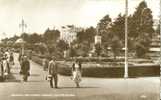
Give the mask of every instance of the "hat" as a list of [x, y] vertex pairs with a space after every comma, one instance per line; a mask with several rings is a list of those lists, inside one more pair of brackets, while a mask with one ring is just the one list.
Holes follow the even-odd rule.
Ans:
[[54, 56], [52, 56], [52, 59], [56, 59], [56, 57]]

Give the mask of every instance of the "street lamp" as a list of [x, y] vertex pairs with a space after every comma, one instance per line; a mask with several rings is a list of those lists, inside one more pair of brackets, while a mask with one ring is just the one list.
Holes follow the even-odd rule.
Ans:
[[[23, 36], [22, 38], [16, 41], [16, 42], [21, 44], [21, 49], [22, 47], [21, 51], [22, 55], [23, 55], [25, 51], [24, 52], [24, 47], [25, 41], [23, 40]], [[19, 26], [22, 30], [22, 34], [25, 33], [24, 29], [27, 28], [27, 24], [25, 24], [23, 17], [22, 20], [20, 24], [19, 25]]]
[[[160, 60], [159, 58], [160, 62], [159, 60], [160, 66], [161, 66], [161, 0], [160, 1], [160, 9], [159, 22], [160, 34]], [[160, 75], [161, 73], [161, 67], [160, 68]], [[161, 78], [160, 76], [160, 80], [161, 82]], [[161, 87], [161, 83], [160, 81], [160, 85]], [[161, 98], [161, 94], [160, 92], [160, 96]], [[161, 91], [161, 88], [160, 89]]]
[[125, 63], [124, 74], [124, 78], [128, 78], [128, 0], [126, 0], [125, 3]]

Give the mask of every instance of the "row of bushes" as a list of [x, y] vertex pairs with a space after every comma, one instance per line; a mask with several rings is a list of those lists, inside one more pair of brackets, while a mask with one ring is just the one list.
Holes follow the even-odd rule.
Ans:
[[[112, 77], [110, 78], [115, 77], [124, 77], [124, 67], [102, 67], [92, 66], [90, 67], [83, 67], [82, 75], [84, 76], [91, 77]], [[130, 77], [138, 77], [153, 76], [160, 76], [160, 65], [155, 65], [156, 64], [152, 65], [147, 65], [133, 66], [129, 66], [128, 70], [129, 76]], [[63, 75], [67, 75], [67, 76], [71, 75], [71, 70], [70, 66], [69, 66], [65, 64], [59, 64], [60, 68], [59, 69], [59, 73]]]
[[[124, 57], [115, 59], [112, 57], [77, 57], [78, 60], [84, 63], [88, 62], [97, 63], [103, 63], [103, 62], [107, 63], [108, 62], [113, 63], [124, 62], [125, 58], [124, 60]], [[137, 59], [139, 58], [136, 59], [132, 58], [134, 59], [130, 59], [129, 62], [130, 63], [153, 63], [153, 61], [149, 59]], [[51, 56], [47, 55], [44, 55], [33, 53], [32, 56], [36, 56], [42, 59], [42, 58], [47, 57], [49, 58]], [[57, 59], [61, 61], [61, 60], [65, 60], [65, 61], [69, 62], [73, 61], [74, 58], [69, 58], [65, 59]]]
[[[123, 66], [117, 67], [98, 67], [97, 64], [93, 64], [92, 66], [85, 67], [83, 67], [87, 65], [85, 64], [84, 63], [82, 70], [82, 75], [88, 77], [123, 77], [124, 75], [124, 68]], [[160, 76], [160, 65], [153, 64], [151, 65], [145, 65], [129, 66], [129, 70], [128, 68], [129, 73], [129, 77], [135, 77], [152, 76]], [[71, 74], [71, 67], [72, 63], [68, 63], [68, 64], [65, 62], [58, 62], [59, 66], [58, 70], [59, 74], [64, 75], [70, 76]], [[35, 62], [41, 65], [42, 65], [42, 59], [36, 56], [34, 56], [33, 55], [32, 60]]]
[[[123, 58], [115, 59], [114, 60], [112, 56], [112, 58], [110, 57], [78, 57], [76, 58], [82, 62], [122, 62], [125, 60]], [[66, 61], [73, 61], [73, 58], [68, 58], [70, 59], [66, 59]]]

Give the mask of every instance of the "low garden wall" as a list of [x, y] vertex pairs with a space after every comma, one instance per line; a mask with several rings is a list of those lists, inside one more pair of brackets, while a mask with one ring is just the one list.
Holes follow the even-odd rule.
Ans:
[[[119, 67], [118, 66], [110, 67], [100, 65], [96, 64], [90, 64], [92, 65], [85, 63], [82, 66], [82, 75], [88, 77], [102, 77], [117, 78], [124, 77], [124, 67], [123, 65]], [[160, 76], [160, 65], [153, 64], [149, 64], [145, 65], [146, 64], [141, 64], [139, 65], [129, 65], [128, 71], [129, 73], [129, 77], [145, 77], [149, 76], [152, 77], [156, 76]], [[59, 74], [64, 75], [70, 76], [71, 74], [71, 69], [72, 63], [66, 62], [61, 61], [61, 62], [57, 63], [59, 64], [59, 69], [58, 67]], [[33, 55], [32, 60], [35, 62], [41, 65], [42, 65], [42, 59], [36, 56], [34, 56]]]

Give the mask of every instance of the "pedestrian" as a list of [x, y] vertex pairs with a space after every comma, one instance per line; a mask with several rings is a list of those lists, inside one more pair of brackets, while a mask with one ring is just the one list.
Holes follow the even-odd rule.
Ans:
[[4, 72], [4, 79], [7, 79], [10, 73], [10, 69], [8, 61], [6, 56], [5, 53], [2, 59], [2, 64]]
[[48, 57], [44, 57], [42, 62], [43, 66], [43, 70], [46, 71], [47, 71], [49, 62], [50, 61], [46, 58]]
[[48, 70], [48, 75], [49, 73], [48, 78], [50, 82], [50, 87], [53, 88], [53, 78], [54, 80], [55, 88], [58, 88], [58, 66], [56, 62], [56, 57], [55, 59], [54, 55], [49, 63]]
[[9, 62], [10, 54], [8, 49], [6, 49], [5, 54], [6, 57], [8, 62]]
[[12, 51], [10, 54], [9, 62], [10, 66], [13, 66], [14, 64], [14, 57]]
[[23, 81], [27, 82], [26, 81], [28, 80], [28, 76], [30, 76], [30, 63], [26, 55], [25, 57], [24, 55], [23, 59], [22, 64], [21, 68], [22, 66], [21, 71], [21, 73], [23, 77]]
[[20, 74], [22, 74], [22, 64], [24, 56], [24, 54], [23, 56], [20, 52], [19, 54], [18, 61], [19, 61], [20, 67]]
[[77, 59], [76, 58], [72, 66], [72, 80], [75, 82], [76, 86], [76, 87], [80, 87], [79, 83], [81, 82], [81, 78], [82, 68], [80, 61]]
[[0, 81], [3, 81], [4, 79], [4, 71], [2, 62], [2, 58], [0, 58]]

